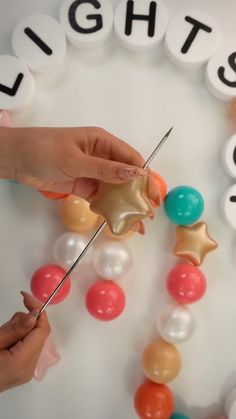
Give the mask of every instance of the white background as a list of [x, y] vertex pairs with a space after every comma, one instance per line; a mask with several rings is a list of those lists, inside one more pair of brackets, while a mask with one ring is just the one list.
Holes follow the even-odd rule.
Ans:
[[[227, 119], [227, 106], [211, 97], [203, 84], [203, 73], [182, 71], [170, 63], [164, 52], [153, 51], [145, 55], [132, 55], [120, 47], [113, 35], [104, 48], [93, 51], [81, 51], [69, 46], [65, 64], [55, 74], [36, 76], [37, 93], [32, 106], [13, 118], [16, 126], [74, 126], [95, 125], [104, 127], [139, 149], [146, 157], [167, 129], [174, 124], [174, 132], [152, 166], [164, 176], [170, 188], [180, 184], [189, 184], [200, 190], [205, 198], [206, 208], [203, 219], [207, 221], [212, 235], [220, 244], [219, 251], [209, 255], [202, 268], [208, 279], [208, 289], [205, 299], [191, 307], [197, 319], [197, 330], [192, 340], [182, 346], [183, 366], [180, 376], [170, 386], [175, 393], [177, 409], [196, 419], [212, 418], [222, 410], [223, 399], [230, 388], [236, 384], [236, 242], [234, 232], [224, 224], [220, 215], [219, 200], [227, 185], [234, 182], [224, 173], [220, 163], [220, 150], [226, 139], [233, 131]], [[61, 363], [50, 370], [44, 381], [31, 383], [0, 395], [0, 419], [121, 419], [135, 419], [132, 399], [136, 388], [143, 380], [140, 359], [143, 349], [157, 334], [155, 324], [158, 311], [168, 298], [165, 293], [165, 279], [168, 272], [176, 263], [171, 253], [174, 242], [174, 229], [161, 210], [154, 221], [147, 222], [147, 233], [144, 238], [134, 237], [129, 240], [134, 256], [135, 262], [131, 273], [120, 281], [127, 293], [127, 306], [123, 316], [107, 325], [91, 319], [83, 306], [85, 292], [91, 282], [89, 273], [74, 281], [70, 297], [63, 303], [48, 310], [56, 343], [62, 358]], [[2, 181], [0, 185], [0, 264], [1, 268], [0, 289], [0, 321], [4, 322], [16, 311], [22, 308], [20, 289], [29, 290], [31, 274], [41, 265], [53, 261], [52, 251], [55, 239], [63, 229], [59, 217], [58, 204], [46, 200], [33, 190]], [[0, 53], [11, 53], [11, 33], [19, 19], [32, 13], [42, 12], [58, 18], [60, 0], [0, 0]], [[222, 41], [231, 41], [236, 37], [235, 18], [236, 6], [234, 0], [221, 1], [215, 0], [166, 0], [171, 15], [186, 10], [200, 8], [211, 13], [218, 19], [222, 32]]]

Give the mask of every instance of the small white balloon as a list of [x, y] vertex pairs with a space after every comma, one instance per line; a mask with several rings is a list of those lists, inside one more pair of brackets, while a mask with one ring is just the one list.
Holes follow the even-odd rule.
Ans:
[[157, 322], [157, 327], [158, 331], [163, 339], [170, 343], [177, 344], [185, 341], [189, 339], [192, 335], [194, 331], [195, 327], [195, 321], [192, 312], [188, 308], [188, 307], [176, 304], [170, 304], [162, 310], [159, 314]]
[[101, 244], [95, 249], [93, 263], [95, 271], [102, 277], [106, 279], [117, 279], [124, 275], [131, 269], [132, 263], [132, 255], [130, 250], [126, 244], [119, 242], [111, 241], [109, 242], [105, 242]]
[[225, 412], [227, 416], [228, 419], [235, 419], [236, 417], [236, 388], [233, 388], [227, 396], [225, 402]]
[[[73, 233], [69, 232], [65, 233], [58, 238], [55, 244], [54, 251], [54, 257], [59, 266], [65, 269], [69, 269], [75, 261], [86, 246], [89, 240], [86, 236], [78, 233]], [[91, 247], [76, 268], [75, 271], [79, 269], [80, 266], [91, 263], [92, 257], [92, 247]]]

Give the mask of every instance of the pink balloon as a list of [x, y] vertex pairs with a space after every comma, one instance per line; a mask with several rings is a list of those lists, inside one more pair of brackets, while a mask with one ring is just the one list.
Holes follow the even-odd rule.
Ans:
[[51, 335], [49, 335], [45, 342], [43, 349], [38, 360], [34, 374], [34, 378], [38, 381], [42, 380], [45, 376], [49, 368], [57, 364], [60, 360], [60, 356], [57, 351]]
[[6, 111], [2, 110], [1, 112], [0, 110], [0, 126], [5, 127], [10, 127], [12, 125], [11, 122], [11, 118], [10, 114]]
[[[40, 301], [44, 303], [62, 280], [66, 272], [60, 267], [55, 265], [45, 265], [37, 270], [32, 276], [31, 285], [31, 289], [34, 296]], [[55, 304], [59, 303], [65, 299], [69, 293], [71, 285], [69, 277], [67, 280], [55, 296], [51, 301], [50, 304]]]
[[125, 298], [125, 294], [121, 287], [115, 283], [109, 280], [103, 280], [96, 283], [88, 290], [86, 298], [86, 305], [88, 310], [91, 315], [99, 320], [105, 321], [109, 321], [115, 319], [121, 314], [124, 309], [126, 300]]
[[190, 304], [196, 302], [202, 298], [206, 290], [206, 281], [205, 277], [201, 271], [195, 266], [190, 264], [186, 264], [182, 263], [175, 266], [169, 273], [167, 279], [167, 289], [170, 295], [177, 303], [182, 304]]

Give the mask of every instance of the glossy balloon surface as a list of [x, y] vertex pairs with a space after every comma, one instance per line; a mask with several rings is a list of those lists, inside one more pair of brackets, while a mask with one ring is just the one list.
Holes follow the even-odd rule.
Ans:
[[174, 409], [174, 402], [173, 395], [169, 388], [166, 386], [147, 381], [138, 388], [136, 392], [134, 401], [135, 409], [137, 414], [140, 419], [169, 419]]
[[206, 280], [204, 274], [196, 266], [189, 264], [177, 264], [169, 273], [167, 279], [167, 289], [170, 295], [177, 303], [182, 304], [189, 304], [194, 303], [201, 299], [205, 293], [206, 289]]
[[115, 241], [105, 242], [98, 245], [94, 249], [93, 263], [95, 271], [103, 278], [108, 278], [114, 280], [119, 278], [129, 272], [132, 266], [132, 255], [130, 250], [128, 246], [124, 243], [119, 242]]
[[97, 226], [98, 220], [98, 216], [89, 209], [89, 203], [85, 200], [77, 196], [73, 195], [69, 195], [61, 204], [61, 215], [62, 221], [66, 228], [70, 230], [83, 233], [84, 232], [88, 232]]
[[173, 303], [165, 307], [159, 312], [157, 322], [157, 327], [158, 331], [163, 339], [168, 342], [174, 344], [178, 344], [188, 340], [192, 335], [194, 331], [195, 327], [195, 321], [192, 313], [188, 307], [181, 305]]
[[180, 371], [181, 367], [181, 356], [179, 351], [176, 347], [169, 343], [163, 340], [159, 340], [154, 342], [147, 346], [143, 353], [142, 359], [143, 369], [145, 374], [147, 378], [156, 383], [160, 384], [164, 384], [168, 383], [172, 381], [176, 378]]
[[106, 321], [114, 320], [116, 318], [122, 313], [125, 307], [125, 303], [126, 301], [124, 292], [120, 286], [113, 282], [108, 280], [103, 280], [96, 283], [88, 290], [86, 298], [86, 305], [89, 312], [92, 316], [99, 320]]
[[195, 189], [189, 186], [178, 186], [170, 191], [167, 195], [164, 204], [165, 212], [167, 216], [174, 224], [183, 225], [189, 225], [195, 223], [201, 216], [204, 209], [204, 201], [202, 195]]
[[[66, 272], [60, 267], [55, 265], [45, 265], [37, 270], [33, 275], [31, 281], [31, 288], [32, 292], [36, 299], [43, 303], [45, 302], [63, 278]], [[71, 285], [69, 277], [61, 288], [51, 301], [50, 304], [55, 304], [59, 303], [65, 299], [69, 293]]]
[[[89, 240], [89, 238], [82, 234], [73, 232], [67, 232], [60, 236], [56, 241], [54, 248], [54, 256], [56, 261], [58, 265], [67, 270], [69, 269], [78, 257], [82, 252], [86, 246]], [[93, 248], [91, 247], [82, 259], [75, 269], [76, 272], [80, 267], [88, 264], [91, 262], [93, 253]]]

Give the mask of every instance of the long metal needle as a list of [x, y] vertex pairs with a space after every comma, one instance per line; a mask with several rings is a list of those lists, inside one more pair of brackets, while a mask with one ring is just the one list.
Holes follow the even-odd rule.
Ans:
[[173, 127], [171, 127], [168, 131], [155, 148], [149, 157], [146, 161], [143, 167], [143, 169], [146, 169], [151, 163], [157, 154], [160, 149], [164, 144], [173, 129]]
[[[81, 253], [58, 285], [53, 292], [48, 298], [41, 308], [38, 316], [44, 311], [50, 302], [64, 284], [70, 275], [90, 248], [92, 244], [100, 234], [108, 222], [104, 221], [97, 230]], [[173, 128], [172, 126], [165, 135], [155, 148], [145, 163], [142, 169], [146, 169], [150, 164], [155, 157], [159, 150], [165, 142], [169, 136]]]

